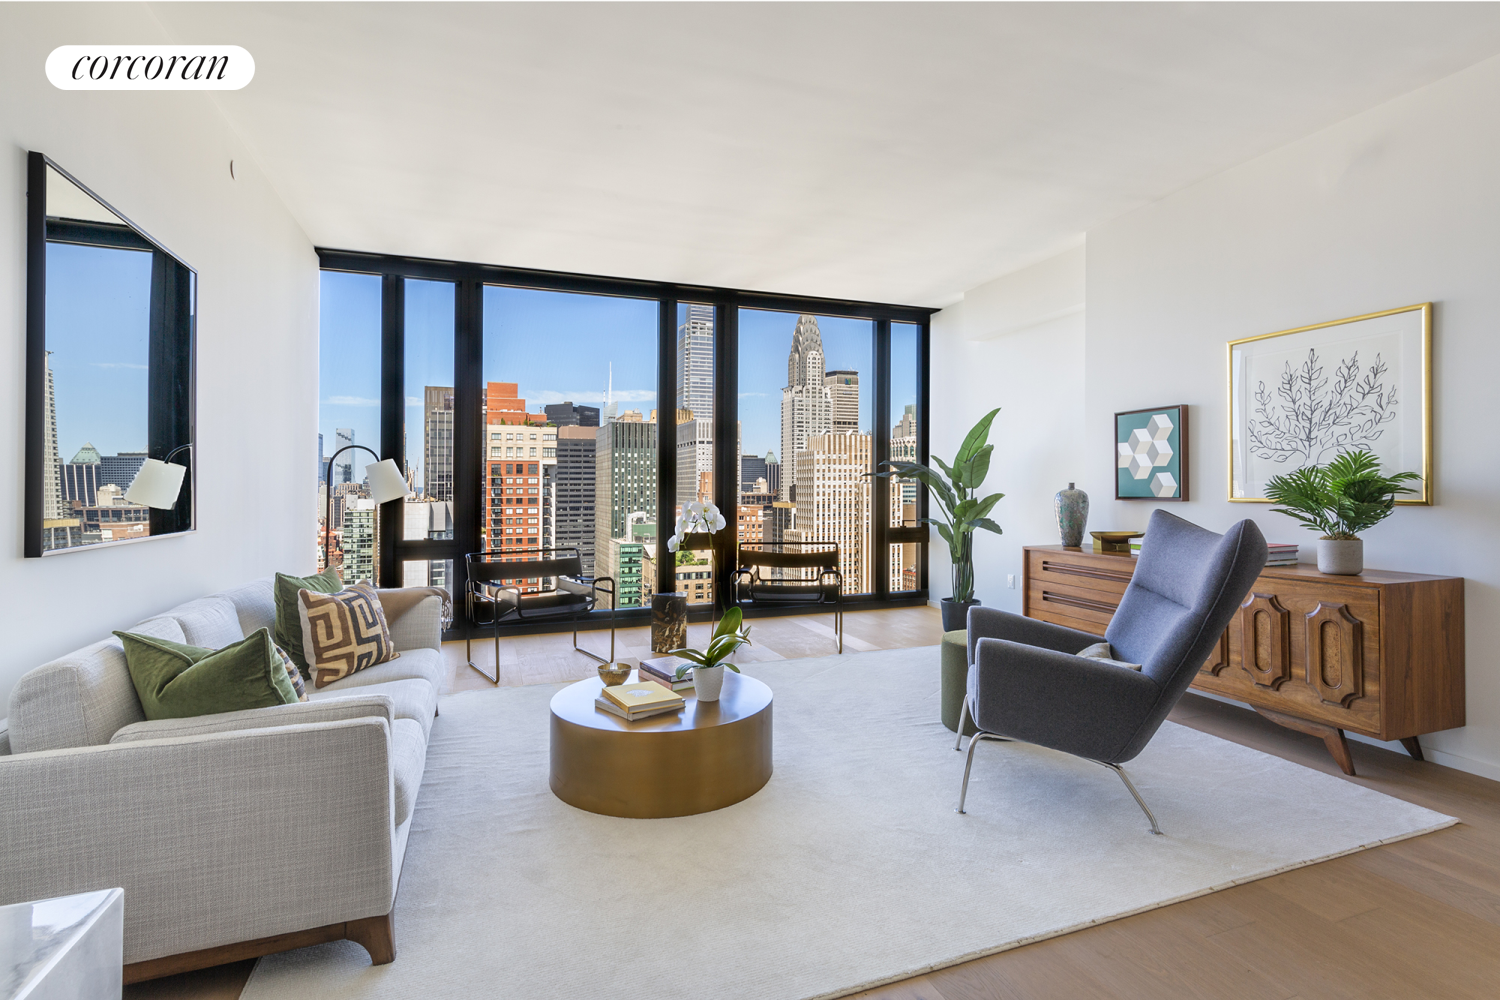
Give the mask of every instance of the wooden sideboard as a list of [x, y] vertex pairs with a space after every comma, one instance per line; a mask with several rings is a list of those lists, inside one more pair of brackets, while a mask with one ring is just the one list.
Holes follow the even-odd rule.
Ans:
[[[1413, 758], [1422, 759], [1418, 735], [1465, 725], [1464, 579], [1372, 570], [1357, 576], [1328, 576], [1307, 565], [1265, 568], [1196, 678], [1192, 687], [1245, 703], [1278, 724], [1321, 737], [1345, 774], [1355, 774], [1344, 733], [1348, 730], [1384, 741], [1400, 740]], [[1053, 545], [1025, 547], [1023, 614], [1102, 636], [1133, 574], [1136, 557]]]

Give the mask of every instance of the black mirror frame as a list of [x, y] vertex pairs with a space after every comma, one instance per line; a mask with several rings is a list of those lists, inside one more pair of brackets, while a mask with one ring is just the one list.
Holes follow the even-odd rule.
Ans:
[[[174, 509], [150, 511], [151, 534], [143, 538], [43, 550], [47, 339], [46, 326], [47, 168], [56, 171], [125, 223], [110, 239], [88, 241], [125, 246], [153, 252], [147, 454], [164, 459], [175, 449], [191, 455], [197, 450], [179, 447], [196, 443], [196, 271], [85, 185], [41, 152], [28, 151], [27, 187], [26, 368], [26, 418], [24, 460], [23, 556], [29, 558], [129, 544], [191, 532], [196, 529], [196, 462], [190, 460], [184, 492]], [[168, 344], [158, 330], [184, 330], [187, 344]], [[176, 320], [185, 309], [188, 318], [185, 325]], [[177, 267], [157, 266], [170, 262]]]

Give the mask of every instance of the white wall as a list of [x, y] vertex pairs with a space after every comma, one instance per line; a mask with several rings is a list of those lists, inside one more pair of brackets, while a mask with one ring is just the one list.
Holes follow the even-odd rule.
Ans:
[[[0, 603], [6, 628], [0, 659], [0, 716], [15, 680], [29, 669], [174, 604], [278, 569], [311, 571], [314, 561], [318, 270], [312, 247], [205, 93], [61, 92], [43, 74], [45, 56], [59, 44], [171, 42], [145, 5], [6, 5], [0, 42], [0, 312], [6, 338], [0, 354], [0, 470], [0, 525], [9, 526], [0, 549]], [[30, 560], [22, 558], [25, 313], [26, 151], [45, 152], [198, 271], [197, 532], [167, 539]]]
[[[1066, 451], [1085, 463], [1066, 466], [1092, 498], [1091, 529], [1143, 527], [1157, 505], [1218, 531], [1248, 515], [1274, 540], [1297, 541], [1310, 559], [1314, 535], [1259, 506], [1226, 501], [1226, 340], [1432, 300], [1435, 304], [1435, 507], [1403, 508], [1365, 536], [1367, 566], [1466, 577], [1467, 727], [1423, 738], [1434, 760], [1500, 778], [1500, 522], [1495, 511], [1500, 479], [1494, 430], [1495, 372], [1500, 369], [1500, 120], [1500, 59], [1493, 59], [1090, 230], [1087, 236], [1086, 317], [1080, 381], [1063, 382], [1079, 352], [1071, 336], [1032, 346], [1043, 355], [1032, 372], [1005, 372], [1003, 388], [975, 367], [1025, 363], [1031, 356], [1008, 336], [976, 346], [950, 334], [949, 309], [938, 316], [945, 335], [935, 338], [934, 370], [958, 380], [959, 392], [935, 391], [934, 448], [947, 447], [964, 419], [996, 402], [1027, 413], [1036, 424], [1066, 423], [1074, 399], [1082, 402], [1081, 440]], [[1191, 405], [1191, 502], [1167, 504], [1113, 501], [1112, 416], [1115, 411], [1181, 403]], [[1005, 545], [982, 547], [978, 572], [984, 597], [994, 595], [998, 575], [1014, 570], [1017, 543], [1052, 541], [1056, 532], [1043, 513], [1065, 463], [1052, 457], [1046, 475], [998, 469], [992, 480], [1013, 490]], [[1008, 446], [1018, 457], [1027, 451], [1024, 437]]]
[[[1083, 442], [1084, 250], [1079, 247], [968, 292], [960, 302], [935, 314], [932, 320], [932, 405], [931, 453], [950, 461], [972, 425], [992, 408], [1001, 407], [989, 435], [995, 450], [983, 494], [1006, 493], [991, 516], [1005, 531], [1000, 537], [982, 530], [975, 535], [976, 597], [986, 605], [1020, 613], [1022, 545], [1058, 542], [1051, 498], [1070, 481], [1081, 481], [1088, 470]], [[951, 596], [950, 564], [946, 546], [934, 533], [929, 550], [932, 599]], [[1015, 576], [1015, 589], [1007, 589], [1007, 576]]]

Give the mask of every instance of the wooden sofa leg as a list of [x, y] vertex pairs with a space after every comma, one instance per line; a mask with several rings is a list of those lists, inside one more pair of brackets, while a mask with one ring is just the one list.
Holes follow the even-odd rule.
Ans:
[[346, 938], [365, 948], [371, 957], [372, 965], [382, 965], [392, 963], [396, 957], [393, 914], [388, 914], [346, 922]]

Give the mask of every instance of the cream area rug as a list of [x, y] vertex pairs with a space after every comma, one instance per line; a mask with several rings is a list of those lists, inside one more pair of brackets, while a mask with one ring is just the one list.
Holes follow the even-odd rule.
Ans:
[[455, 694], [440, 703], [396, 905], [397, 960], [375, 968], [359, 946], [340, 942], [262, 959], [243, 994], [245, 1000], [324, 998], [808, 998], [836, 996], [1452, 824], [1453, 819], [1318, 772], [1169, 722], [1129, 769], [1166, 833], [1157, 838], [1117, 777], [1099, 766], [1036, 747], [988, 742], [977, 749], [966, 816], [954, 812], [964, 760], [938, 719], [938, 649], [930, 647], [745, 665], [774, 689], [774, 774], [767, 786], [746, 801], [711, 814], [660, 820], [618, 819], [578, 811], [555, 798], [548, 787], [550, 685]]

